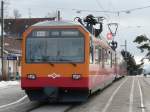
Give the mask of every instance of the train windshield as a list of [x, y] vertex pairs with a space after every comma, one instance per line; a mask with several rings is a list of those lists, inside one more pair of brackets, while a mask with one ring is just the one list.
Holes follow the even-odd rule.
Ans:
[[[54, 36], [40, 37], [36, 38], [31, 36], [27, 38], [26, 43], [26, 62], [30, 63], [37, 62], [84, 62], [84, 40], [83, 36], [64, 36], [58, 35], [60, 36]], [[57, 34], [56, 32], [53, 34]], [[42, 34], [41, 32], [40, 36]]]

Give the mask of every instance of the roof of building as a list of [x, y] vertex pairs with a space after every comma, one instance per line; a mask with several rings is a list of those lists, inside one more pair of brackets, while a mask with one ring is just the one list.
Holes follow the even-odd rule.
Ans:
[[4, 51], [5, 49], [8, 53], [9, 54], [13, 54], [20, 55], [21, 53], [21, 40], [18, 39], [13, 37], [5, 37], [4, 40]]
[[4, 30], [6, 34], [12, 35], [16, 35], [20, 37], [21, 35], [22, 37], [22, 33], [29, 27], [34, 24], [38, 22], [45, 21], [52, 21], [56, 19], [54, 18], [18, 18], [14, 19], [5, 19], [4, 22]]

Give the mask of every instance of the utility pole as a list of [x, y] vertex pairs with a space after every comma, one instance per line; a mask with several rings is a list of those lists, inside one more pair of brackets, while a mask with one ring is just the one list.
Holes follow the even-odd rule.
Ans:
[[123, 46], [125, 49], [125, 59], [127, 59], [127, 40], [125, 40], [125, 44], [124, 45], [120, 45]]
[[60, 10], [58, 10], [57, 13], [57, 18], [59, 22], [61, 18], [60, 15]]
[[125, 50], [127, 53], [127, 40], [125, 40]]
[[1, 68], [2, 78], [4, 81], [4, 63], [3, 58], [4, 58], [3, 53], [3, 49], [4, 45], [3, 47], [4, 36], [3, 31], [4, 33], [3, 29], [4, 31], [4, 1], [2, 0], [1, 3]]
[[[122, 46], [123, 46], [125, 51], [125, 59], [124, 57], [126, 64], [126, 68], [128, 68], [127, 62], [128, 63], [127, 50], [127, 41], [126, 39], [124, 45], [119, 45]], [[127, 69], [127, 73], [131, 74], [130, 73], [130, 69], [129, 72]]]

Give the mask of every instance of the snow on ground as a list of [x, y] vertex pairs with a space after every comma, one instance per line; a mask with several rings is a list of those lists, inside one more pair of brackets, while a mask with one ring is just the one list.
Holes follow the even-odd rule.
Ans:
[[18, 81], [0, 81], [0, 88], [3, 88], [9, 86], [15, 85], [19, 85], [21, 83]]

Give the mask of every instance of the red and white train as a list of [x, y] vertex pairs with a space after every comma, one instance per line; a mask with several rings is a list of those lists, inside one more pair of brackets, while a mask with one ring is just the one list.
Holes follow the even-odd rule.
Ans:
[[22, 53], [22, 67], [21, 86], [25, 91], [30, 99], [30, 100], [43, 101], [49, 100], [50, 101], [71, 102], [75, 102], [86, 101], [89, 95], [98, 90], [103, 88], [113, 82], [117, 78], [126, 74], [125, 64], [123, 60], [122, 56], [118, 55], [118, 53], [112, 49], [108, 43], [104, 39], [97, 38], [90, 33], [84, 26], [80, 24], [75, 22], [53, 21], [47, 21], [45, 22], [41, 22], [36, 24], [32, 26], [23, 34]]

